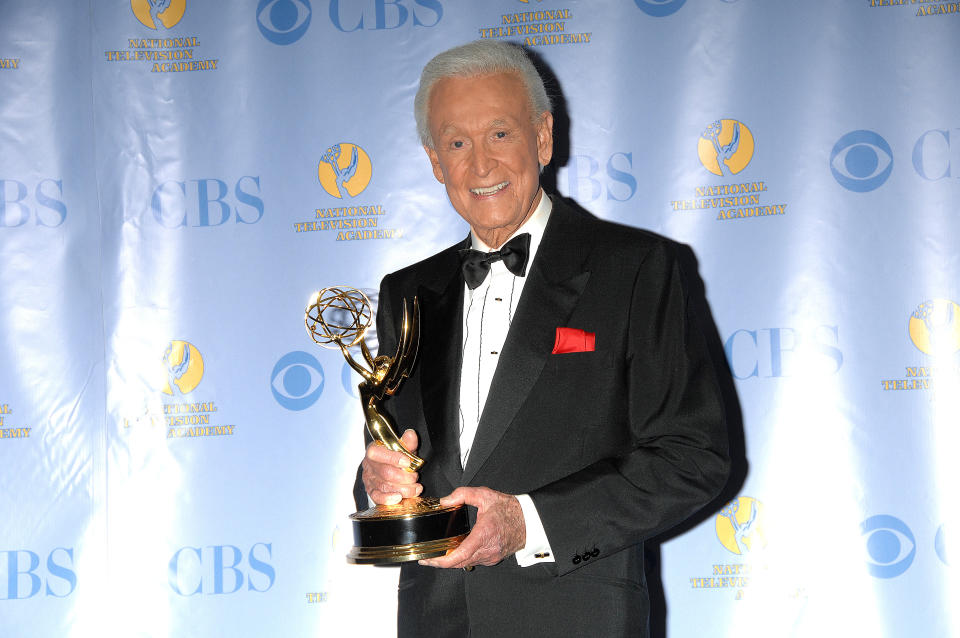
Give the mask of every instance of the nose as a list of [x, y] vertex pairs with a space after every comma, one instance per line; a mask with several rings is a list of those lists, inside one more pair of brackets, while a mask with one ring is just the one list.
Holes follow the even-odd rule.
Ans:
[[496, 165], [496, 160], [489, 152], [487, 148], [482, 143], [474, 146], [472, 157], [472, 163], [475, 174], [479, 176], [483, 176], [489, 173]]

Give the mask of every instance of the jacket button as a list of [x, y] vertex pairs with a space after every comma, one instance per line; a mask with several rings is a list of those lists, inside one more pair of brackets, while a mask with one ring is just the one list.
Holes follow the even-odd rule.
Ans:
[[599, 556], [599, 552], [600, 553], [599, 549], [595, 547], [592, 551], [591, 554], [594, 558], [595, 557]]
[[579, 564], [581, 561], [582, 560], [580, 555], [578, 554], [577, 556], [576, 554], [572, 560], [573, 564]]

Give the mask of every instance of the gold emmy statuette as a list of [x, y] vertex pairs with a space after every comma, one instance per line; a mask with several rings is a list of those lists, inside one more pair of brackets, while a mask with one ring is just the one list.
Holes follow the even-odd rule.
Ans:
[[[406, 299], [403, 304], [401, 337], [395, 355], [373, 357], [363, 338], [372, 321], [371, 302], [360, 290], [343, 287], [328, 287], [314, 294], [305, 310], [305, 325], [312, 339], [320, 346], [340, 350], [348, 363], [364, 380], [358, 385], [367, 429], [374, 442], [406, 455], [410, 472], [418, 471], [425, 461], [404, 448], [388, 415], [383, 411], [382, 402], [385, 396], [395, 394], [405, 376], [409, 376], [416, 359], [419, 342], [419, 303], [414, 297], [412, 316], [408, 311]], [[380, 505], [351, 515], [355, 543], [347, 557], [348, 562], [359, 564], [377, 564], [398, 563], [439, 556], [456, 547], [469, 534], [469, 524], [464, 506], [441, 507], [437, 498], [405, 498], [396, 505]], [[354, 360], [348, 349], [359, 345], [366, 367]]]

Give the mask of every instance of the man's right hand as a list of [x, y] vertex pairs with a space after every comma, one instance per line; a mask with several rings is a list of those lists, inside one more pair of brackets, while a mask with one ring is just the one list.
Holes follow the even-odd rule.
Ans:
[[[418, 473], [409, 471], [410, 460], [401, 453], [393, 451], [382, 445], [373, 442], [367, 446], [362, 466], [362, 479], [365, 490], [375, 504], [397, 504], [403, 498], [419, 496], [423, 489], [418, 480]], [[418, 447], [418, 438], [414, 430], [408, 429], [403, 434], [400, 439], [406, 449], [415, 454]]]

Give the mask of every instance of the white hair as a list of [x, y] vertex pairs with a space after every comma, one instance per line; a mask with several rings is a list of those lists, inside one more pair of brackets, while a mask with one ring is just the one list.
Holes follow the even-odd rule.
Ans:
[[438, 81], [450, 77], [468, 77], [501, 73], [514, 73], [518, 75], [527, 90], [534, 125], [540, 114], [552, 108], [542, 79], [523, 48], [518, 45], [496, 40], [479, 40], [441, 52], [428, 62], [422, 72], [414, 103], [414, 112], [418, 134], [423, 145], [433, 149], [433, 143], [428, 124], [428, 107], [431, 90]]

